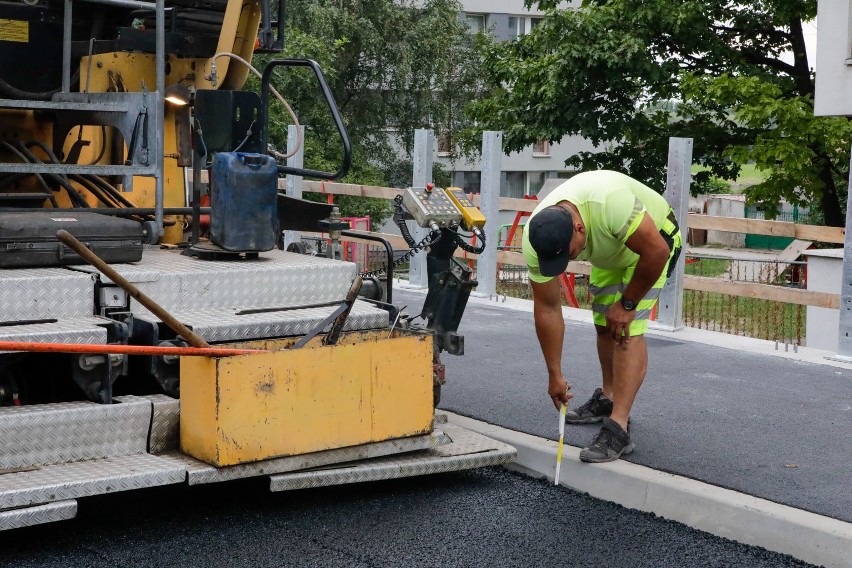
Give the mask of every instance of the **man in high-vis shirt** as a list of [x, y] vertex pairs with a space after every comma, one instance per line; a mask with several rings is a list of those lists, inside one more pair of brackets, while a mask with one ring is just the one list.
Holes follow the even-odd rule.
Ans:
[[597, 333], [597, 350], [602, 372], [602, 387], [596, 390], [590, 400], [565, 415], [568, 423], [604, 423], [592, 443], [581, 451], [580, 458], [586, 462], [608, 462], [634, 451], [634, 445], [629, 434], [629, 417], [633, 403], [647, 371], [648, 357], [645, 339], [649, 318], [665, 282], [676, 264], [681, 247], [681, 237], [674, 213], [664, 198], [652, 189], [621, 173], [603, 170], [577, 174], [555, 189], [534, 209], [523, 234], [523, 251], [534, 296], [534, 312], [536, 331], [549, 375], [548, 392], [557, 408], [573, 397], [561, 368], [564, 328], [559, 280], [555, 278], [566, 270], [569, 260], [588, 260], [592, 266], [589, 283], [594, 322]]

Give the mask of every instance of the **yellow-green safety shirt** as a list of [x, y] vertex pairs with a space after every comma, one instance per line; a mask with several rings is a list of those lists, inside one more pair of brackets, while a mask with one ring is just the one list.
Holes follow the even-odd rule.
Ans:
[[[657, 229], [661, 229], [671, 209], [666, 200], [654, 190], [622, 173], [606, 170], [579, 173], [554, 189], [533, 211], [530, 218], [534, 217], [539, 211], [566, 200], [577, 207], [586, 229], [586, 245], [576, 260], [587, 260], [595, 267], [607, 270], [624, 269], [635, 264], [639, 257], [624, 244], [635, 231], [645, 214], [649, 214]], [[523, 254], [529, 269], [529, 279], [542, 284], [553, 278], [540, 275], [537, 253], [529, 243], [528, 232], [524, 230], [522, 245]]]

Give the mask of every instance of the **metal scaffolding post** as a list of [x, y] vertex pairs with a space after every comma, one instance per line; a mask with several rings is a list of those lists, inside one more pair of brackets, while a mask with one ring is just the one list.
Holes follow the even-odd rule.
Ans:
[[667, 181], [665, 196], [675, 213], [682, 237], [683, 250], [677, 262], [677, 266], [663, 288], [659, 300], [659, 309], [656, 326], [672, 331], [683, 328], [684, 273], [685, 269], [685, 255], [687, 236], [687, 221], [693, 147], [693, 140], [689, 138], [670, 138], [669, 145]]
[[496, 287], [497, 277], [497, 246], [499, 226], [499, 202], [501, 181], [502, 139], [502, 131], [483, 131], [480, 208], [487, 220], [485, 231], [488, 244], [483, 252], [478, 258], [476, 272], [476, 278], [478, 282], [477, 294], [489, 296], [497, 293]]
[[[432, 175], [435, 137], [433, 131], [426, 129], [415, 129], [413, 161], [413, 171], [412, 186], [421, 188], [432, 182]], [[423, 250], [415, 254], [411, 260], [409, 270], [409, 285], [417, 287], [428, 288], [427, 251]], [[428, 235], [429, 229], [418, 227], [411, 232], [415, 242], [419, 242]]]

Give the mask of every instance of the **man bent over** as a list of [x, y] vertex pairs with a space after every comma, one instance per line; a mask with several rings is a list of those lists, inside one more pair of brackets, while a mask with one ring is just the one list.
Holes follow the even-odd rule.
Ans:
[[681, 250], [681, 236], [674, 213], [664, 198], [649, 187], [621, 173], [603, 170], [578, 174], [559, 186], [539, 204], [531, 215], [523, 235], [523, 251], [534, 296], [534, 312], [536, 331], [549, 374], [548, 392], [557, 408], [573, 397], [561, 369], [564, 328], [559, 280], [555, 277], [565, 272], [569, 260], [586, 260], [591, 263], [590, 290], [593, 297], [592, 309], [597, 336], [597, 351], [602, 373], [602, 385], [585, 404], [567, 413], [566, 423], [604, 423], [590, 445], [581, 451], [580, 457], [583, 462], [608, 462], [633, 452], [634, 446], [629, 434], [629, 416], [635, 398], [647, 371], [648, 357], [645, 339], [649, 318], [663, 286], [673, 270]]

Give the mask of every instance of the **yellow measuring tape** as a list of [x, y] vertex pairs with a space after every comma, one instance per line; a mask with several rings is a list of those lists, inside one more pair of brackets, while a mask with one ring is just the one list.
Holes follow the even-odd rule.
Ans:
[[560, 408], [559, 419], [559, 439], [554, 484], [558, 486], [563, 451], [565, 423], [566, 409], [566, 405], [563, 403]]

